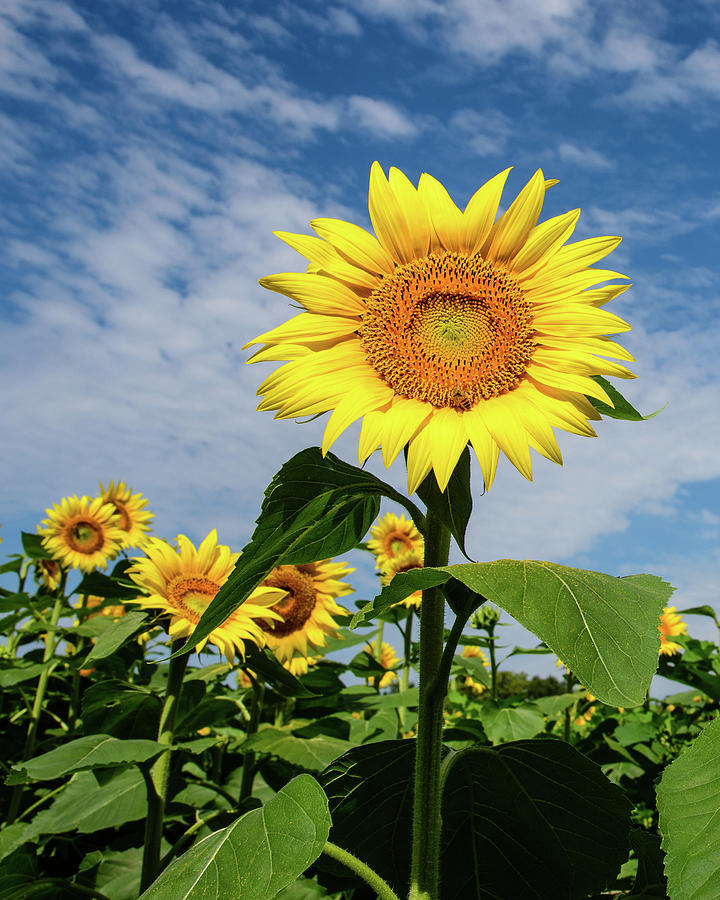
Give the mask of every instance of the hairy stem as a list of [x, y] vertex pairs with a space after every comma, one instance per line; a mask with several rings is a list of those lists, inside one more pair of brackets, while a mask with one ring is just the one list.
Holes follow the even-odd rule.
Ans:
[[[420, 622], [419, 695], [418, 731], [416, 746], [413, 823], [413, 835], [410, 900], [438, 900], [441, 817], [441, 793], [442, 711], [447, 685], [437, 678], [443, 654], [444, 596], [441, 587], [423, 589]], [[429, 567], [447, 565], [449, 551], [450, 532], [432, 512], [428, 509], [425, 538], [425, 565]]]
[[322, 853], [343, 864], [360, 877], [374, 890], [380, 900], [400, 900], [390, 887], [377, 873], [351, 853], [328, 841], [324, 845]]

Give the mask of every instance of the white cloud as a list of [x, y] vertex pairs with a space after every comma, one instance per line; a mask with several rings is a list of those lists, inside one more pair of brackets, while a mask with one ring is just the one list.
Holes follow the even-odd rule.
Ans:
[[386, 101], [358, 95], [348, 97], [348, 119], [356, 130], [367, 130], [378, 137], [393, 138], [407, 138], [414, 137], [418, 132], [418, 126], [412, 122], [410, 118], [392, 104]]
[[608, 170], [614, 168], [614, 164], [601, 153], [591, 148], [583, 148], [568, 142], [562, 142], [558, 147], [557, 151], [559, 158], [565, 162], [574, 163], [582, 167], [599, 170]]
[[453, 113], [448, 124], [455, 142], [458, 142], [457, 131], [461, 134], [460, 142], [470, 153], [480, 156], [488, 156], [501, 153], [505, 148], [511, 131], [510, 120], [506, 115], [497, 110], [486, 110], [482, 112], [473, 109], [466, 108], [457, 110]]

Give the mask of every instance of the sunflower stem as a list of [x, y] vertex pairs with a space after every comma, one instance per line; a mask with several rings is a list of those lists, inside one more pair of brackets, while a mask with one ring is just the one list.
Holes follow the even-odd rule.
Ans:
[[382, 660], [382, 645], [384, 633], [384, 621], [379, 619], [375, 642], [374, 655], [375, 660], [380, 664]]
[[399, 900], [392, 888], [371, 868], [348, 851], [328, 841], [324, 845], [322, 852], [331, 858], [341, 863], [363, 879], [372, 889], [380, 900]]
[[[442, 713], [447, 684], [435, 678], [443, 655], [444, 597], [440, 586], [423, 590], [420, 617], [419, 684], [419, 703], [414, 786], [413, 835], [410, 900], [438, 900], [441, 818], [441, 783]], [[425, 566], [445, 566], [448, 562], [450, 531], [432, 511], [428, 509], [425, 538]]]
[[[406, 622], [406, 626], [403, 635], [404, 651], [403, 666], [400, 678], [400, 684], [399, 688], [400, 692], [407, 691], [409, 684], [410, 662], [409, 662], [412, 646], [412, 631], [414, 610], [411, 606], [408, 611], [408, 616]], [[398, 716], [402, 734], [405, 732], [405, 720], [407, 711], [405, 707], [398, 707]]]
[[[58, 643], [55, 636], [58, 622], [65, 602], [64, 592], [65, 578], [63, 577], [62, 586], [58, 589], [45, 636], [44, 644], [43, 663], [48, 663], [39, 676], [24, 747], [22, 759], [26, 760], [32, 756], [35, 746], [41, 713], [49, 679], [53, 667], [50, 663]], [[11, 824], [18, 815], [22, 796], [24, 789], [23, 785], [16, 785], [12, 791], [7, 818], [7, 824]]]
[[[249, 720], [246, 731], [246, 739], [257, 732], [260, 719], [265, 691], [265, 683], [249, 674], [252, 685], [252, 700]], [[253, 750], [247, 750], [243, 755], [243, 770], [238, 804], [242, 804], [244, 800], [252, 795], [253, 783], [255, 774], [256, 754]]]
[[[163, 833], [163, 823], [171, 756], [169, 749], [160, 755], [150, 767], [147, 773], [146, 781], [148, 800], [148, 815], [146, 821], [144, 848], [141, 875], [141, 891], [145, 891], [160, 873], [160, 852]], [[169, 748], [173, 744], [176, 716], [189, 655], [184, 654], [177, 656], [171, 656], [170, 661], [165, 699], [160, 718], [157, 741]], [[180, 650], [185, 643], [184, 638], [172, 643], [172, 655]]]

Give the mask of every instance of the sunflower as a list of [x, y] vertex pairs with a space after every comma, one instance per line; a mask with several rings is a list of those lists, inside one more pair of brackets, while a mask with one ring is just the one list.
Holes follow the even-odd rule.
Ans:
[[379, 519], [375, 525], [371, 527], [370, 532], [372, 539], [366, 544], [376, 557], [376, 568], [382, 569], [384, 565], [405, 552], [412, 551], [422, 555], [424, 551], [424, 542], [413, 522], [402, 515], [398, 516], [389, 513]]
[[[387, 670], [381, 677], [377, 688], [383, 688], [387, 686], [397, 679], [397, 675], [393, 668], [398, 665], [400, 661], [396, 654], [394, 647], [386, 642], [382, 642], [380, 658], [379, 662], [382, 667]], [[373, 640], [364, 649], [364, 651], [375, 658], [377, 643]], [[375, 680], [375, 676], [370, 676], [367, 680], [369, 685], [373, 687]]]
[[60, 565], [56, 560], [48, 559], [36, 559], [34, 566], [34, 576], [37, 583], [51, 591], [57, 589], [60, 583], [62, 575], [62, 571]]
[[52, 509], [47, 509], [48, 518], [43, 520], [43, 525], [37, 526], [44, 547], [61, 565], [78, 568], [86, 573], [98, 568], [105, 568], [109, 560], [116, 556], [123, 545], [124, 533], [119, 526], [119, 518], [112, 504], [104, 502], [101, 497], [92, 499], [86, 496], [79, 498], [75, 495], [61, 499], [61, 504], [55, 504]]
[[379, 446], [387, 468], [406, 444], [408, 488], [411, 494], [432, 469], [442, 491], [468, 441], [478, 456], [487, 490], [492, 485], [500, 449], [528, 480], [532, 477], [529, 446], [558, 464], [563, 461], [551, 427], [595, 437], [588, 420], [601, 418], [587, 397], [614, 404], [592, 375], [634, 377], [626, 368], [602, 357], [633, 360], [626, 350], [605, 336], [629, 330], [629, 324], [600, 307], [626, 289], [627, 285], [591, 286], [627, 276], [590, 266], [616, 248], [620, 237], [598, 237], [566, 245], [580, 214], [579, 208], [537, 225], [546, 189], [552, 184], [539, 169], [503, 214], [495, 220], [508, 168], [479, 188], [461, 212], [439, 181], [423, 173], [417, 188], [395, 167], [387, 179], [376, 161], [370, 172], [369, 213], [376, 236], [342, 220], [322, 218], [309, 223], [319, 237], [274, 232], [311, 262], [306, 273], [284, 273], [262, 278], [259, 284], [299, 302], [304, 312], [246, 344], [264, 344], [250, 361], [287, 361], [261, 384], [259, 410], [275, 410], [277, 419], [332, 412], [322, 442], [323, 454], [353, 421], [363, 418], [358, 450], [361, 463]]
[[[475, 695], [479, 695], [486, 689], [482, 683], [475, 681], [470, 675], [460, 676], [460, 682], [459, 687], [471, 694]], [[479, 658], [484, 668], [489, 669], [490, 665], [489, 661], [485, 653], [478, 647], [471, 645], [465, 645], [463, 648], [462, 656], [466, 658]]]
[[675, 606], [668, 606], [664, 610], [660, 617], [660, 623], [659, 627], [661, 643], [659, 651], [659, 655], [671, 655], [682, 650], [682, 646], [679, 644], [670, 640], [668, 638], [683, 634], [687, 634], [687, 623], [682, 620], [681, 616], [677, 614]]
[[282, 590], [286, 595], [270, 609], [278, 620], [264, 623], [266, 643], [283, 664], [292, 662], [298, 655], [306, 658], [312, 655], [309, 645], [316, 649], [326, 645], [326, 636], [338, 637], [337, 624], [333, 617], [347, 615], [347, 611], [336, 603], [334, 599], [352, 593], [350, 585], [339, 580], [355, 570], [344, 563], [332, 563], [330, 559], [301, 565], [282, 565], [274, 568], [262, 584], [267, 587]]
[[123, 546], [133, 546], [140, 547], [150, 529], [149, 523], [155, 514], [144, 509], [148, 501], [141, 493], [133, 493], [121, 480], [116, 484], [111, 479], [106, 490], [100, 482], [100, 490], [103, 500], [113, 505], [120, 519], [119, 526], [126, 534]]
[[[423, 567], [423, 551], [421, 547], [419, 550], [411, 550], [398, 554], [384, 565], [381, 571], [381, 583], [385, 585], [389, 584], [396, 574]], [[403, 605], [407, 608], [421, 606], [422, 593], [419, 589], [409, 596], [397, 602], [393, 606]]]
[[[190, 539], [181, 534], [177, 536], [178, 551], [159, 538], [148, 538], [143, 546], [146, 558], [133, 558], [134, 565], [126, 572], [147, 595], [127, 601], [145, 608], [157, 609], [171, 616], [168, 632], [173, 640], [191, 635], [205, 610], [232, 571], [240, 553], [230, 553], [229, 547], [217, 544], [217, 532], [213, 529], [196, 550]], [[246, 641], [260, 647], [264, 646], [264, 618], [281, 619], [270, 607], [284, 597], [284, 591], [262, 586], [255, 589], [245, 602], [198, 644], [198, 653], [208, 640], [216, 645], [231, 664], [236, 650], [244, 660]]]

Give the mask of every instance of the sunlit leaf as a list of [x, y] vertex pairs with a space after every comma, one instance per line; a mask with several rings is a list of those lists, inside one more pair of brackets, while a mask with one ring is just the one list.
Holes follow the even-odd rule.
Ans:
[[590, 376], [603, 388], [614, 403], [612, 407], [597, 398], [588, 396], [587, 398], [594, 408], [603, 415], [608, 417], [630, 421], [644, 421], [653, 418], [665, 409], [666, 404], [656, 411], [647, 415], [643, 415], [635, 409], [617, 389], [614, 385], [602, 376]]
[[346, 553], [361, 541], [378, 514], [381, 494], [403, 505], [417, 521], [423, 519], [420, 510], [403, 495], [368, 472], [343, 462], [329, 452], [324, 458], [319, 448], [309, 448], [297, 454], [282, 467], [268, 486], [254, 533], [229, 578], [208, 606], [182, 652], [189, 650], [227, 618], [274, 567], [283, 564], [304, 564]]
[[116, 652], [125, 642], [138, 631], [147, 620], [147, 615], [139, 611], [133, 611], [125, 614], [99, 637], [83, 664], [84, 668], [91, 663], [104, 659]]
[[502, 706], [491, 701], [487, 701], [478, 707], [476, 714], [479, 719], [488, 738], [493, 744], [531, 738], [543, 731], [545, 724], [543, 713], [531, 703], [527, 703], [521, 706]]
[[302, 874], [319, 856], [327, 839], [331, 823], [327, 798], [317, 781], [306, 773], [295, 778], [261, 808], [250, 811], [231, 825], [206, 837], [173, 862], [141, 896], [141, 900], [229, 900], [236, 897], [245, 900], [270, 900]]
[[715, 900], [720, 882], [720, 734], [720, 719], [716, 718], [695, 738], [665, 770], [657, 789], [657, 803], [659, 811], [659, 829], [663, 836], [662, 847], [666, 854], [665, 866], [670, 896], [675, 900]]
[[353, 746], [350, 742], [323, 735], [310, 738], [302, 738], [296, 737], [286, 729], [267, 727], [249, 737], [241, 747], [242, 751], [251, 750], [269, 754], [301, 768], [311, 771], [320, 772], [333, 760], [345, 753]]

